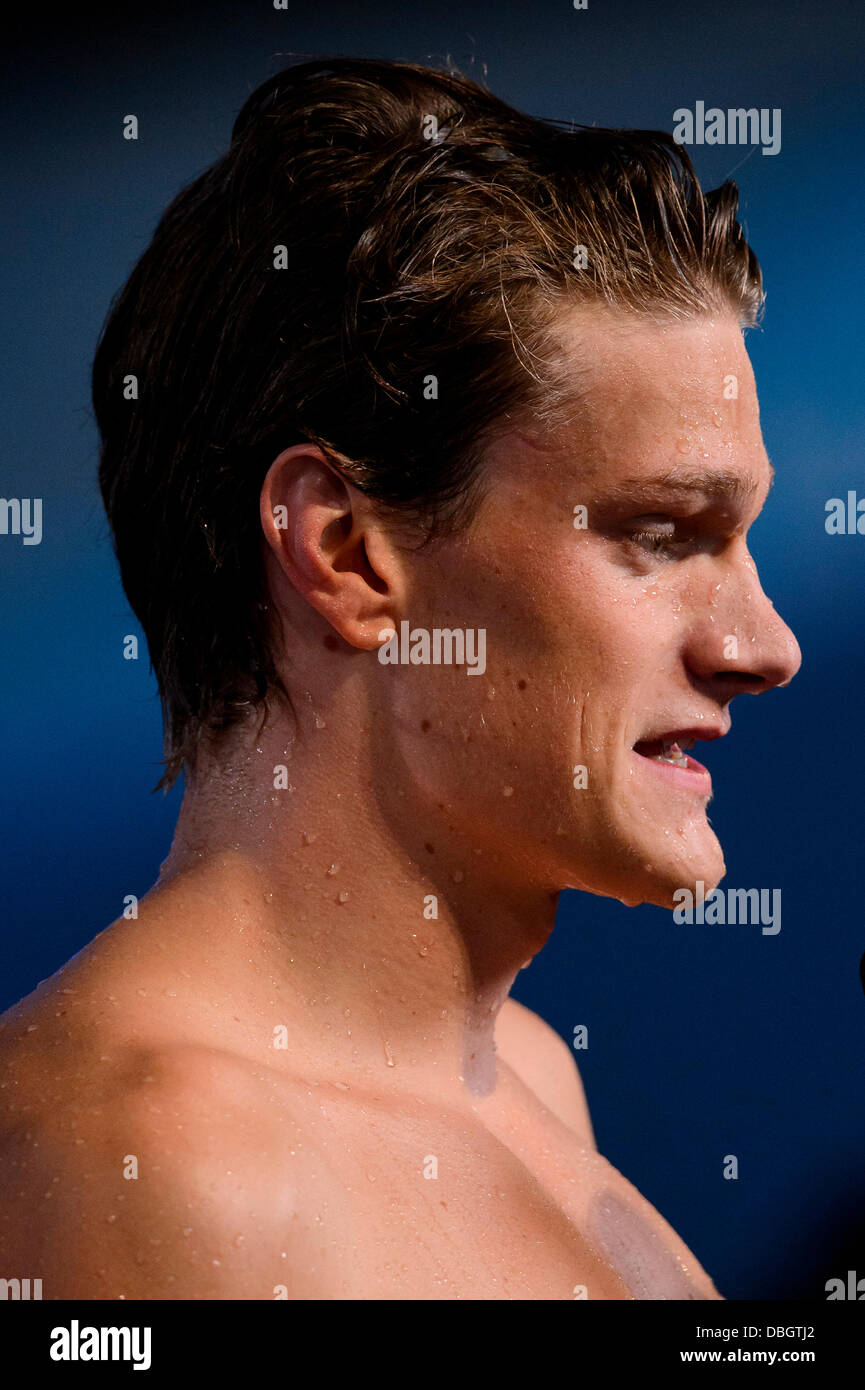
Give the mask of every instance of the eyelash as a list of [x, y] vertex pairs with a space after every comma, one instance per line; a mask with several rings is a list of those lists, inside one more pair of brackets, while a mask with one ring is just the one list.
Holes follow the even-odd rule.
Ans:
[[662, 532], [647, 530], [633, 533], [628, 537], [629, 542], [639, 546], [653, 555], [669, 555], [686, 543], [681, 538]]

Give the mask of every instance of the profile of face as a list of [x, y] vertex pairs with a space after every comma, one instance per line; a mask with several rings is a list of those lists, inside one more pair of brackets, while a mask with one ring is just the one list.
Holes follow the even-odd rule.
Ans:
[[718, 739], [730, 729], [729, 703], [740, 692], [759, 693], [791, 680], [801, 663], [797, 642], [761, 588], [746, 536], [767, 498], [772, 472], [763, 443], [754, 380], [739, 326], [732, 317], [662, 321], [580, 309], [561, 321], [558, 341], [574, 365], [574, 418], [553, 434], [513, 426], [490, 443], [483, 464], [487, 491], [468, 528], [430, 546], [391, 555], [383, 545], [368, 548], [376, 599], [365, 627], [370, 649], [385, 629], [484, 631], [486, 666], [385, 663], [364, 652], [363, 723], [371, 742], [370, 779], [379, 808], [414, 860], [459, 881], [492, 872], [502, 890], [578, 888], [624, 901], [671, 907], [677, 888], [717, 885], [724, 873], [723, 853], [707, 817], [712, 778], [688, 751], [690, 739]]

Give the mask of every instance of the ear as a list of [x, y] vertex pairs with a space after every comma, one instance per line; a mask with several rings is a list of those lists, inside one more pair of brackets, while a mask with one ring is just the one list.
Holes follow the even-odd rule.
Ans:
[[291, 585], [352, 646], [370, 651], [381, 646], [383, 630], [398, 630], [398, 613], [402, 611], [403, 573], [399, 553], [371, 502], [336, 471], [319, 447], [304, 442], [286, 449], [272, 463], [262, 486], [260, 498], [261, 524], [268, 546]]

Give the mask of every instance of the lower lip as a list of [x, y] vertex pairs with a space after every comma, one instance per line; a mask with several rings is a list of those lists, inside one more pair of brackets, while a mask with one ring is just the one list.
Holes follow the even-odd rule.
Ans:
[[647, 758], [634, 751], [634, 757], [642, 765], [649, 768], [673, 786], [698, 794], [710, 796], [712, 792], [712, 784], [711, 775], [706, 767], [686, 754], [688, 767], [681, 767], [657, 759]]

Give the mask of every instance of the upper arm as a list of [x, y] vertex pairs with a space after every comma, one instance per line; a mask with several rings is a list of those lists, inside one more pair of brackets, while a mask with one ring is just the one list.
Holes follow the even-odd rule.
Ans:
[[42, 1279], [43, 1299], [265, 1299], [308, 1296], [304, 1270], [311, 1264], [305, 1222], [296, 1220], [296, 1187], [303, 1175], [282, 1161], [283, 1136], [261, 1131], [233, 1087], [220, 1084], [207, 1068], [191, 1067], [181, 1075], [156, 1075], [148, 1084], [116, 1097], [113, 1103], [75, 1113], [72, 1108], [46, 1116], [32, 1130], [7, 1140], [0, 1155], [0, 1248], [9, 1273]]
[[509, 997], [501, 1009], [496, 1027], [496, 1040], [499, 1054], [549, 1110], [575, 1132], [586, 1147], [597, 1148], [582, 1081], [571, 1049], [557, 1033], [537, 1015]]

